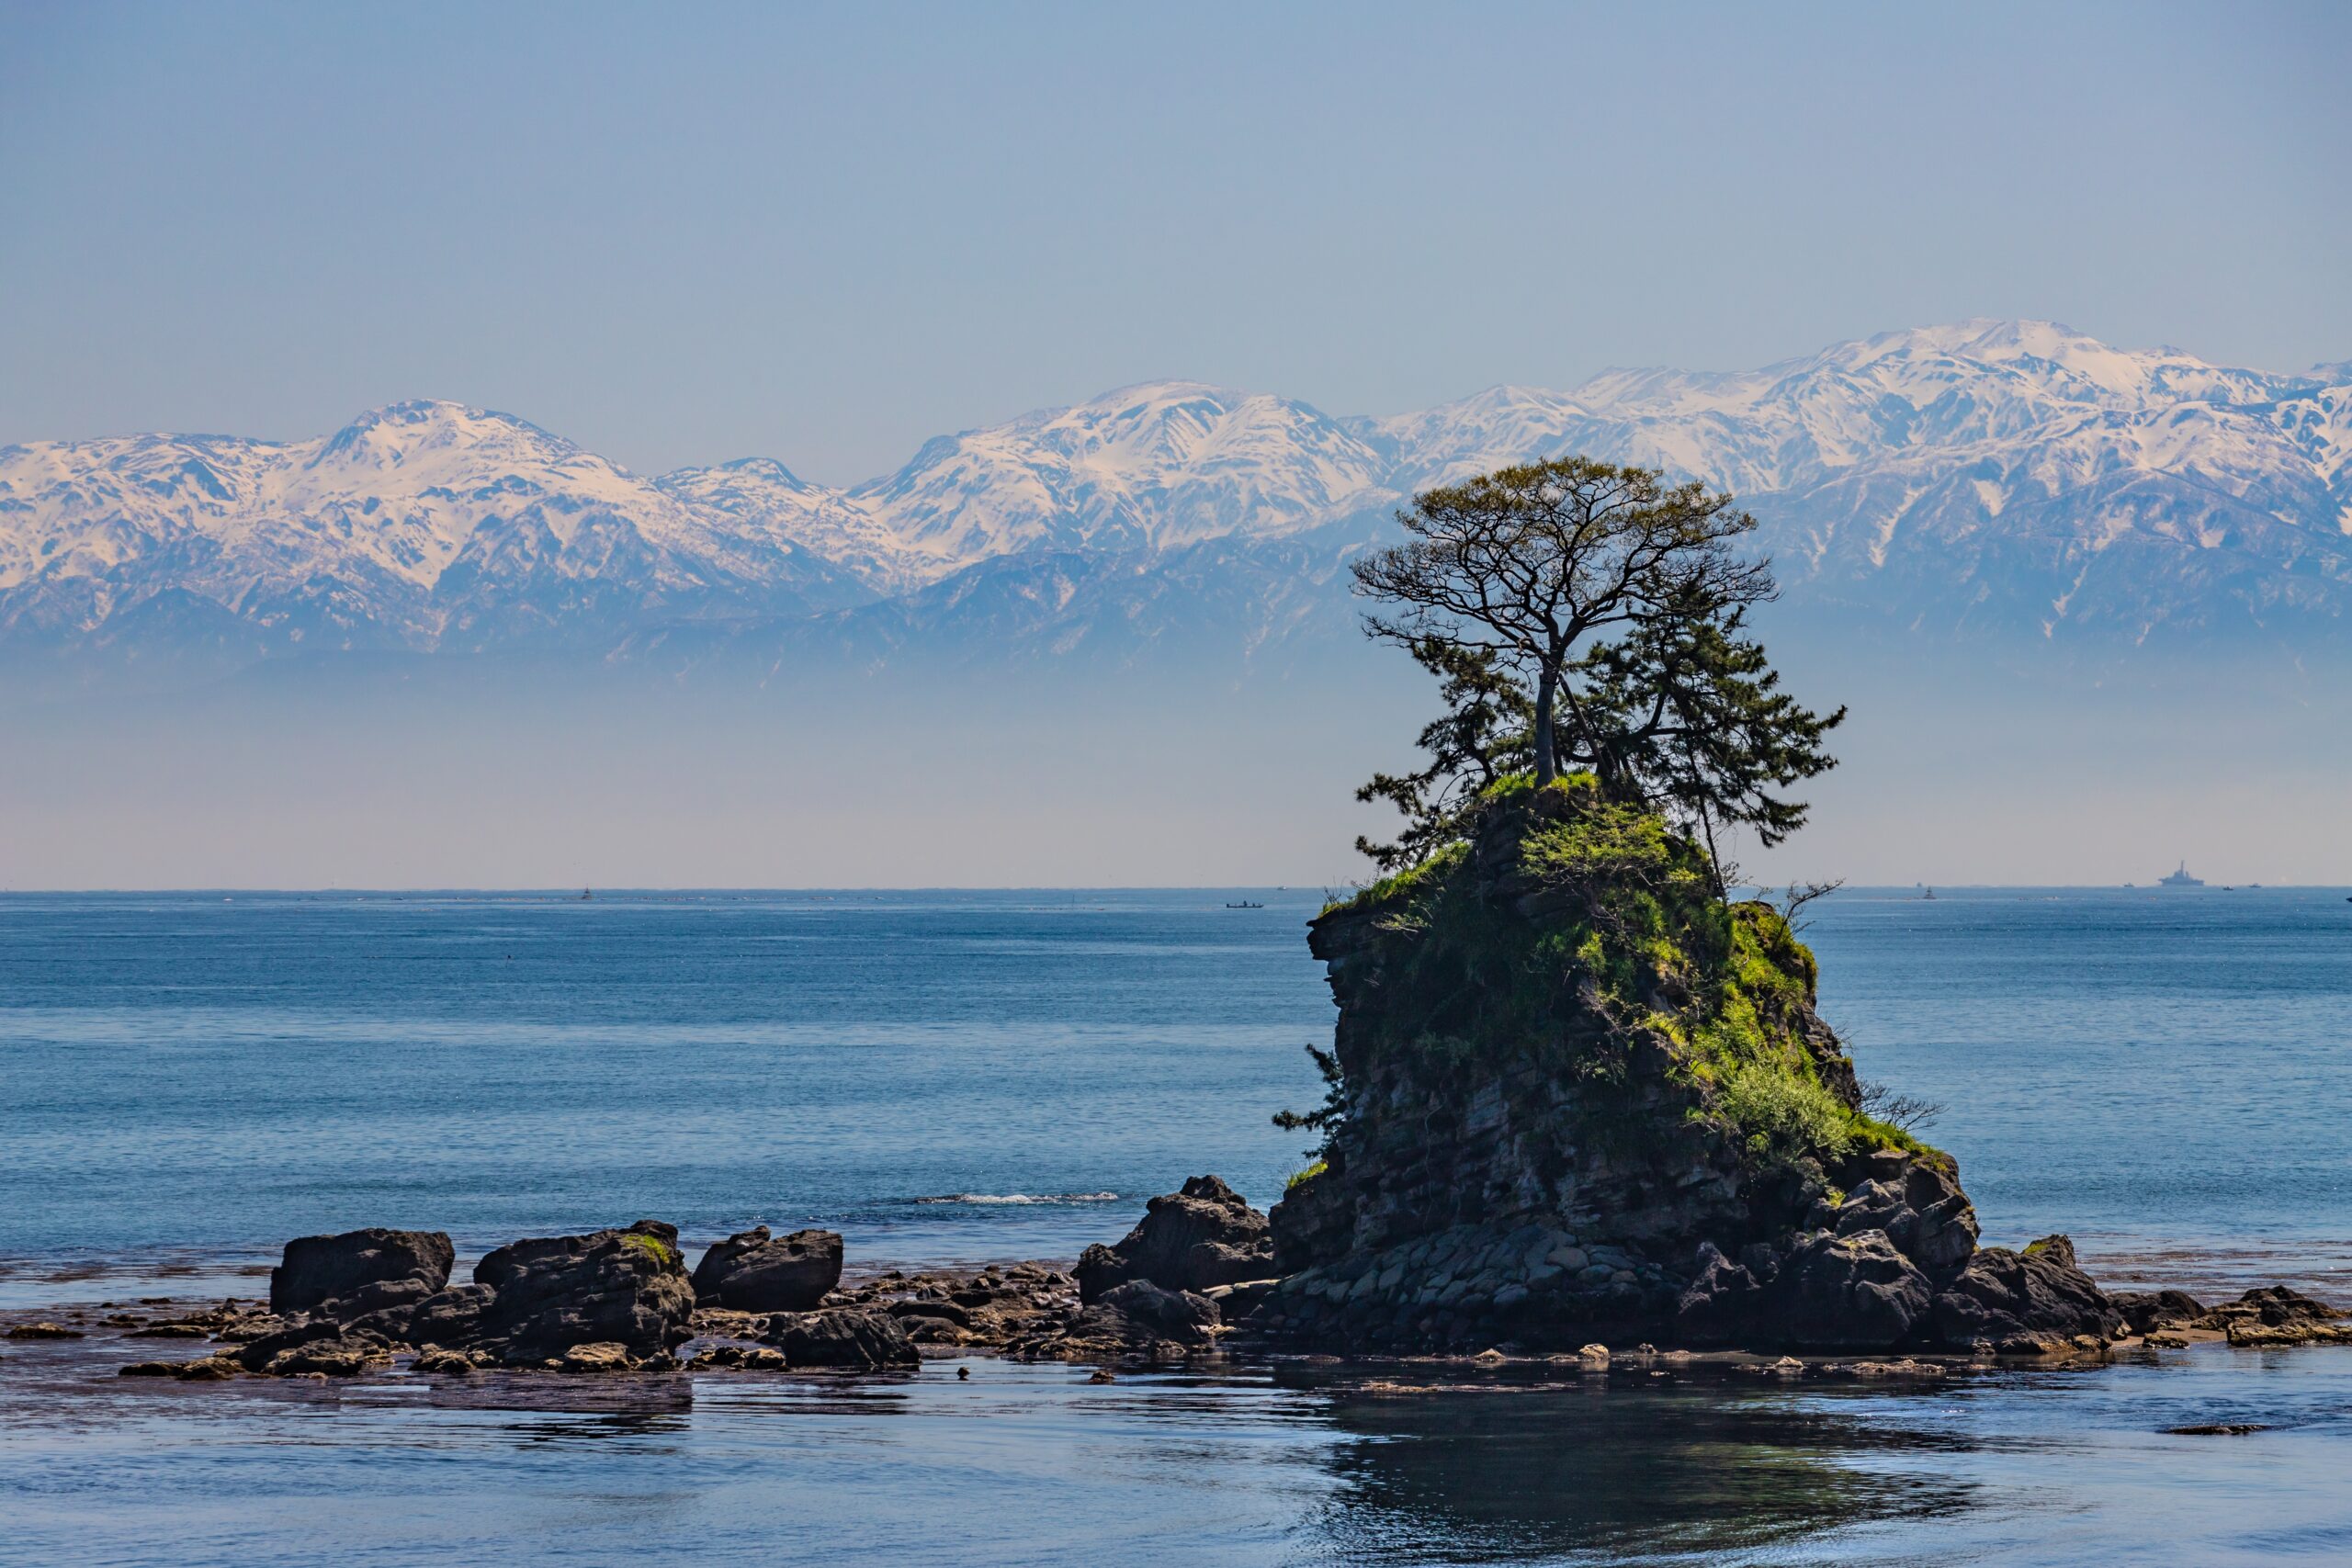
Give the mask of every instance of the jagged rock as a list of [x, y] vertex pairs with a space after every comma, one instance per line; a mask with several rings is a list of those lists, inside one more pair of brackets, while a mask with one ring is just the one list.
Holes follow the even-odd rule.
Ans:
[[[536, 1365], [560, 1359], [573, 1347], [610, 1340], [638, 1359], [662, 1355], [691, 1337], [695, 1293], [684, 1271], [674, 1225], [642, 1220], [624, 1230], [519, 1241], [486, 1255], [474, 1269], [474, 1281], [491, 1292], [480, 1311], [477, 1334], [508, 1365]], [[467, 1305], [456, 1303], [451, 1311], [462, 1316]]]
[[2245, 1291], [2235, 1302], [2222, 1303], [2202, 1314], [2199, 1326], [2220, 1328], [2233, 1323], [2254, 1322], [2268, 1327], [2294, 1326], [2330, 1322], [2346, 1315], [2326, 1303], [2284, 1286], [2274, 1286]]
[[1266, 1277], [1273, 1268], [1273, 1246], [1266, 1215], [1253, 1209], [1217, 1176], [1206, 1175], [1188, 1179], [1178, 1193], [1151, 1198], [1145, 1216], [1115, 1247], [1089, 1247], [1077, 1269], [1081, 1302], [1091, 1303], [1114, 1288], [1132, 1280], [1148, 1280], [1169, 1291], [1193, 1291]]
[[2030, 1353], [2034, 1347], [2056, 1348], [2080, 1334], [2105, 1339], [2118, 1337], [2128, 1326], [2123, 1314], [2076, 1266], [2071, 1242], [2052, 1236], [2018, 1253], [1997, 1247], [1979, 1249], [1964, 1269], [1935, 1297], [1933, 1308], [1935, 1335], [1946, 1345], [1959, 1348], [1984, 1338], [2006, 1353]]
[[1190, 1346], [1205, 1343], [1221, 1319], [1216, 1304], [1196, 1292], [1166, 1289], [1148, 1280], [1134, 1280], [1114, 1287], [1082, 1311], [1072, 1332], [1087, 1337], [1113, 1338], [1132, 1344], [1166, 1340]]
[[633, 1371], [638, 1364], [625, 1346], [609, 1340], [573, 1345], [565, 1350], [560, 1359], [560, 1370], [569, 1373], [608, 1373]]
[[1799, 1245], [1781, 1268], [1767, 1305], [1775, 1341], [1812, 1348], [1881, 1348], [1903, 1344], [1924, 1327], [1934, 1301], [1928, 1276], [1883, 1231], [1866, 1230], [1856, 1234], [1815, 1236]]
[[412, 1278], [424, 1281], [426, 1295], [446, 1285], [455, 1256], [446, 1233], [369, 1228], [345, 1233], [301, 1237], [286, 1244], [281, 1263], [270, 1275], [270, 1311], [281, 1314], [310, 1311], [333, 1299], [350, 1296], [369, 1284]]
[[[1860, 1188], [1836, 1210], [1835, 1229], [1843, 1235], [1878, 1229], [1930, 1280], [1945, 1280], [1963, 1267], [1977, 1247], [1978, 1226], [1972, 1204], [1943, 1163], [1896, 1156], [1892, 1172]], [[1883, 1170], [1889, 1164], [1883, 1156], [1879, 1163]]]
[[800, 1312], [814, 1309], [840, 1281], [843, 1260], [842, 1237], [837, 1233], [809, 1228], [775, 1239], [763, 1224], [713, 1245], [699, 1262], [692, 1277], [696, 1298], [701, 1304], [753, 1312]]
[[473, 1343], [481, 1337], [483, 1318], [496, 1296], [490, 1287], [477, 1283], [451, 1286], [420, 1301], [406, 1311], [404, 1338], [418, 1345], [461, 1346]]
[[699, 1371], [719, 1370], [780, 1371], [788, 1369], [789, 1359], [784, 1352], [768, 1347], [724, 1344], [707, 1348], [687, 1364], [687, 1371]]
[[2183, 1324], [2203, 1315], [2207, 1309], [2188, 1292], [2166, 1289], [2154, 1292], [2109, 1292], [2109, 1301], [2123, 1316], [2133, 1332], [2145, 1335], [2164, 1325]]
[[302, 1347], [336, 1340], [342, 1337], [343, 1329], [330, 1319], [296, 1323], [243, 1344], [230, 1353], [245, 1370], [258, 1372], [267, 1368], [279, 1356]]
[[1729, 1345], [1761, 1321], [1766, 1285], [1749, 1267], [1726, 1258], [1711, 1241], [1701, 1244], [1698, 1272], [1678, 1301], [1673, 1337], [1687, 1345], [1709, 1347]]
[[61, 1339], [76, 1339], [85, 1337], [84, 1332], [54, 1322], [43, 1321], [12, 1326], [6, 1333], [6, 1338], [17, 1340]]
[[478, 1371], [470, 1356], [459, 1351], [436, 1348], [420, 1353], [410, 1370], [420, 1374], [458, 1376], [469, 1376]]
[[829, 1368], [855, 1371], [878, 1371], [920, 1366], [921, 1355], [900, 1322], [885, 1312], [847, 1308], [835, 1308], [803, 1314], [779, 1314], [772, 1320], [768, 1335], [793, 1368]]
[[[313, 1340], [288, 1348], [270, 1358], [259, 1370], [266, 1375], [283, 1377], [310, 1375], [349, 1376], [389, 1364], [392, 1358], [389, 1346], [374, 1337], [345, 1337], [339, 1334], [332, 1337]], [[241, 1355], [239, 1363], [251, 1369], [251, 1362]]]
[[960, 1328], [967, 1328], [971, 1323], [970, 1310], [950, 1300], [928, 1300], [918, 1298], [909, 1298], [890, 1303], [885, 1310], [891, 1315], [902, 1319], [933, 1319], [945, 1322]]

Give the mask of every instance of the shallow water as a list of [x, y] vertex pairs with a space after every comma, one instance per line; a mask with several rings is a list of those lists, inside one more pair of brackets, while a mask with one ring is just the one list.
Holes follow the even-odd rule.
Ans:
[[[2352, 1550], [2352, 1348], [2242, 1352], [2210, 1345], [2097, 1371], [1987, 1373], [1924, 1388], [1626, 1372], [1534, 1385], [1497, 1376], [1399, 1394], [1365, 1391], [1360, 1375], [1296, 1367], [1085, 1380], [1084, 1369], [974, 1360], [968, 1383], [939, 1362], [907, 1379], [846, 1382], [755, 1375], [593, 1382], [541, 1376], [444, 1382], [391, 1375], [342, 1383], [161, 1384], [47, 1375], [81, 1353], [41, 1346], [0, 1381], [0, 1489], [10, 1500], [0, 1560], [93, 1564], [396, 1563], [463, 1561], [1057, 1563], [1851, 1562], [2113, 1563], [2343, 1562]], [[2165, 1427], [2222, 1420], [2267, 1427], [2243, 1438], [2169, 1436]]]
[[[151, 1292], [247, 1294], [285, 1236], [368, 1223], [448, 1228], [468, 1255], [514, 1236], [663, 1216], [700, 1241], [754, 1222], [837, 1225], [859, 1263], [1065, 1256], [1125, 1229], [1146, 1196], [1215, 1169], [1263, 1203], [1302, 1155], [1267, 1114], [1319, 1097], [1303, 1045], [1329, 1038], [1331, 1005], [1299, 931], [1319, 894], [1187, 893], [629, 897], [17, 896], [0, 899], [0, 1307]], [[396, 1376], [342, 1385], [163, 1386], [110, 1376], [123, 1346], [0, 1347], [0, 1561], [162, 1563], [666, 1559], [992, 1562], [2258, 1562], [2352, 1558], [2352, 1350], [2191, 1350], [2091, 1372], [1990, 1374], [1928, 1390], [1682, 1377], [1386, 1396], [1316, 1386], [1299, 1367], [1084, 1383], [1081, 1372], [979, 1361], [968, 1384], [935, 1364], [912, 1380], [851, 1385], [748, 1377], [612, 1386], [494, 1378], [458, 1390]], [[2340, 891], [1846, 893], [1815, 908], [1825, 1012], [1850, 1039], [1864, 1076], [1946, 1104], [1929, 1136], [1957, 1153], [1992, 1242], [2068, 1229], [2102, 1276], [2234, 1287], [2279, 1278], [2352, 1298], [2352, 908]], [[2167, 1437], [2164, 1427], [2221, 1420], [2274, 1428], [2240, 1438]]]

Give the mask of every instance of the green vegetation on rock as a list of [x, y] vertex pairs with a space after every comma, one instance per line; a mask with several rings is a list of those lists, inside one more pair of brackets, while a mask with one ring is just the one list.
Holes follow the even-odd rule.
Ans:
[[1591, 773], [1571, 773], [1539, 788], [1526, 774], [1506, 778], [1481, 794], [1466, 838], [1330, 907], [1319, 923], [1356, 922], [1384, 978], [1377, 1028], [1359, 1032], [1341, 1055], [1350, 1070], [1534, 1072], [1584, 1080], [1597, 1091], [1624, 1081], [1630, 1055], [1644, 1046], [1664, 1053], [1664, 1077], [1691, 1090], [1686, 1119], [1713, 1124], [1755, 1171], [1876, 1147], [1922, 1148], [1911, 1136], [1858, 1110], [1850, 1068], [1813, 1011], [1818, 965], [1780, 913], [1763, 903], [1720, 898], [1705, 851], [1646, 807], [1609, 798]]

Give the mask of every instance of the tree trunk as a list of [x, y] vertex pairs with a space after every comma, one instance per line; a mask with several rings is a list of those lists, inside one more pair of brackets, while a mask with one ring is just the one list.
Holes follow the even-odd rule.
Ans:
[[1555, 708], [1557, 679], [1555, 671], [1547, 665], [1540, 670], [1536, 697], [1533, 739], [1535, 783], [1540, 787], [1552, 783], [1555, 777]]

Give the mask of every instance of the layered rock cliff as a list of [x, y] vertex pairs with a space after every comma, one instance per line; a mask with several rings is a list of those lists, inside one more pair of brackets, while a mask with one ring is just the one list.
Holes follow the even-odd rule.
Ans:
[[1310, 930], [1340, 1009], [1327, 1148], [1271, 1215], [1280, 1283], [1250, 1322], [1272, 1338], [1333, 1349], [1436, 1350], [1510, 1342], [1542, 1350], [1603, 1337], [1682, 1344], [1845, 1348], [2030, 1346], [2120, 1328], [2121, 1321], [2062, 1247], [2025, 1255], [1977, 1248], [1977, 1222], [1951, 1157], [1861, 1112], [1854, 1066], [1815, 1009], [1816, 965], [1777, 911], [1717, 897], [1704, 853], [1652, 814], [1606, 799], [1588, 776], [1541, 788], [1515, 780], [1489, 794], [1467, 840], [1323, 912]]

